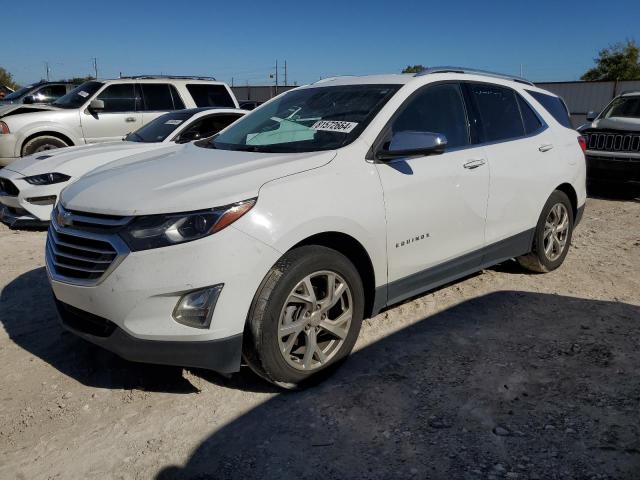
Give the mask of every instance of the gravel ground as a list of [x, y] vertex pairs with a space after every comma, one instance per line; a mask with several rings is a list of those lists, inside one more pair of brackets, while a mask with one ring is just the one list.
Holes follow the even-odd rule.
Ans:
[[15, 232], [0, 226], [0, 380], [0, 479], [142, 478], [181, 479], [319, 478], [574, 479], [640, 479], [640, 202], [636, 199], [590, 198], [566, 262], [559, 270], [545, 275], [527, 274], [512, 260], [403, 304], [366, 321], [355, 353], [332, 378], [306, 391], [281, 393], [246, 370], [228, 379], [207, 371], [128, 363], [63, 331], [57, 323], [43, 265], [44, 232]]

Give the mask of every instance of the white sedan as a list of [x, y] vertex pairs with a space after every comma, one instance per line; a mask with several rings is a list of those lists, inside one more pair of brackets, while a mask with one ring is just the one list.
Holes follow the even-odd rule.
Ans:
[[119, 159], [136, 155], [140, 160], [158, 155], [160, 149], [172, 149], [178, 144], [212, 136], [248, 112], [238, 109], [202, 108], [174, 111], [161, 116], [136, 131], [129, 134], [122, 141], [78, 146], [37, 153], [23, 158], [0, 170], [0, 221], [11, 227], [19, 228], [44, 226], [48, 223], [52, 209], [62, 189], [90, 171]]

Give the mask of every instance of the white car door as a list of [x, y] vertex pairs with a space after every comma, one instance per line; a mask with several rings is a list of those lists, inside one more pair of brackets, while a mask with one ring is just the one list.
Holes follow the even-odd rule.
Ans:
[[81, 114], [81, 123], [86, 143], [92, 143], [119, 140], [128, 133], [138, 129], [142, 124], [142, 114], [139, 110], [141, 99], [136, 84], [132, 83], [118, 83], [109, 85], [98, 94], [95, 98], [104, 102], [105, 110], [98, 112], [91, 112], [87, 107]]
[[407, 157], [377, 164], [384, 194], [387, 224], [388, 274], [388, 298], [391, 303], [424, 291], [428, 286], [437, 284], [476, 268], [481, 263], [489, 185], [489, 171], [483, 148], [471, 145], [469, 126], [461, 88], [458, 83], [450, 82], [423, 87], [409, 98], [388, 125], [376, 145], [384, 145], [394, 133], [409, 131], [433, 132], [446, 136], [448, 143], [444, 153], [419, 157]]
[[474, 103], [479, 125], [479, 134], [484, 145], [490, 168], [491, 180], [487, 213], [486, 244], [501, 252], [501, 257], [515, 256], [528, 252], [531, 245], [533, 229], [535, 227], [543, 205], [554, 188], [554, 165], [557, 161], [552, 132], [521, 95], [509, 88], [492, 84], [470, 83], [465, 85]]

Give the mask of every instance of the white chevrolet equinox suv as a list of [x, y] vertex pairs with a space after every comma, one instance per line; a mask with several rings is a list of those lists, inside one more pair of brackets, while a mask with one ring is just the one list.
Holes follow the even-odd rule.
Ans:
[[53, 214], [46, 245], [46, 264], [61, 320], [70, 331], [125, 358], [136, 361], [207, 368], [226, 373], [239, 370], [242, 359], [261, 376], [282, 386], [296, 386], [343, 360], [353, 348], [363, 321], [386, 307], [506, 259], [517, 258], [524, 267], [537, 272], [548, 272], [562, 265], [586, 201], [584, 144], [577, 132], [566, 127], [536, 99], [543, 95], [563, 106], [562, 100], [522, 79], [457, 68], [434, 68], [418, 74], [331, 78], [284, 93], [255, 110], [218, 135], [141, 161], [121, 159], [93, 172], [65, 189]]

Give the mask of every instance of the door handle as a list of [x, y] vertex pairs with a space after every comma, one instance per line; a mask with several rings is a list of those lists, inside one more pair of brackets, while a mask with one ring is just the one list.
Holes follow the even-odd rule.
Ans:
[[131, 123], [136, 121], [137, 120], [133, 117], [128, 117], [124, 120], [128, 123]]
[[540, 146], [539, 147], [539, 151], [542, 152], [546, 152], [554, 148], [553, 144], [544, 144]]
[[463, 164], [464, 169], [474, 169], [484, 165], [486, 163], [484, 159], [472, 159], [474, 160], [470, 160]]

